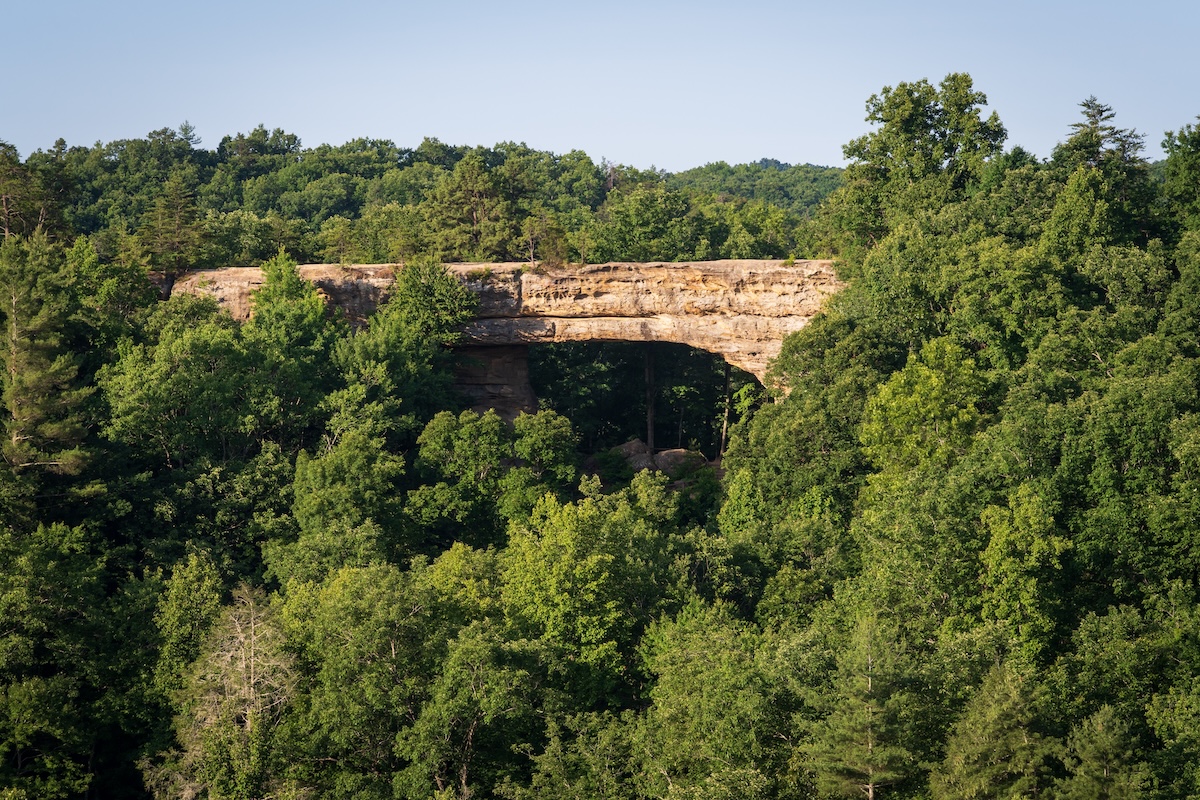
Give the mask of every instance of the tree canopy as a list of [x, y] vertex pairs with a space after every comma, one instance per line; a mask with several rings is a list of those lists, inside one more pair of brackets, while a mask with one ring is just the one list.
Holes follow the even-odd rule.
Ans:
[[[1093, 96], [1047, 158], [1006, 145], [1006, 129], [967, 74], [887, 86], [866, 102], [868, 132], [846, 145], [847, 168], [715, 163], [672, 175], [506, 144], [466, 148], [428, 139], [409, 149], [375, 138], [307, 148], [294, 135], [260, 126], [203, 150], [186, 125], [130, 140], [20, 154], [0, 144], [0, 397], [0, 797], [9, 798], [776, 798], [1186, 798], [1200, 795], [1200, 155], [1195, 122], [1165, 134], [1163, 163], [1145, 162], [1141, 136]], [[452, 346], [474, 311], [470, 293], [443, 268], [445, 261], [513, 259], [538, 263], [830, 255], [848, 284], [810, 325], [787, 339], [771, 373], [785, 392], [773, 394], [686, 348], [570, 345], [536, 353], [532, 370], [545, 406], [510, 423], [457, 395]], [[357, 328], [330, 310], [296, 264], [317, 259], [395, 263], [399, 279], [389, 299]], [[263, 267], [250, 321], [237, 322], [211, 301], [169, 291], [182, 271], [245, 263]], [[645, 416], [657, 416], [659, 440], [706, 453], [680, 473], [635, 472], [612, 448], [639, 433]], [[646, 364], [657, 364], [657, 389], [646, 392]]]

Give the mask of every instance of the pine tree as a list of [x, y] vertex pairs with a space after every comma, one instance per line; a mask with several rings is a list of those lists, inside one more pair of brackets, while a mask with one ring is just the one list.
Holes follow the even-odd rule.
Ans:
[[164, 183], [151, 208], [143, 218], [137, 232], [138, 243], [146, 250], [151, 267], [162, 272], [164, 279], [164, 295], [170, 296], [175, 278], [199, 260], [201, 241], [201, 229], [193, 193], [189, 187], [189, 175], [176, 170]]
[[1118, 717], [1111, 706], [1106, 705], [1076, 726], [1069, 737], [1067, 764], [1071, 776], [1058, 784], [1057, 800], [1137, 800], [1142, 797], [1147, 775], [1145, 763], [1136, 762], [1127, 723]]
[[12, 237], [32, 234], [37, 229], [60, 221], [53, 212], [51, 199], [38, 175], [21, 162], [18, 151], [12, 145], [0, 139], [0, 237], [6, 240]]
[[1032, 682], [1004, 663], [992, 669], [952, 729], [946, 747], [946, 756], [931, 777], [930, 786], [934, 800], [1003, 800], [1038, 796], [1049, 786], [1050, 759], [1060, 746], [1058, 741], [1038, 731], [1037, 708], [1040, 695]]
[[17, 473], [32, 469], [61, 474], [77, 474], [88, 460], [82, 445], [85, 432], [80, 406], [92, 389], [77, 385], [78, 363], [65, 346], [63, 336], [70, 309], [63, 285], [63, 264], [46, 236], [39, 233], [27, 240], [9, 239], [0, 249], [0, 313], [4, 318], [3, 365], [4, 440], [1, 449], [6, 463]]
[[905, 689], [912, 673], [906, 667], [904, 650], [895, 628], [871, 609], [860, 614], [848, 646], [840, 653], [833, 694], [822, 702], [831, 708], [829, 714], [814, 727], [812, 739], [805, 748], [820, 787], [833, 793], [855, 796], [860, 793], [873, 800], [881, 788], [899, 783], [917, 771], [916, 756], [913, 745], [916, 726], [916, 704], [914, 695]]

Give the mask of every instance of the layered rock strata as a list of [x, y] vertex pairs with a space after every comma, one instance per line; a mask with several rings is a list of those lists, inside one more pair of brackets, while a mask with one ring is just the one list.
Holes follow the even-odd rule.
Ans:
[[[459, 382], [480, 408], [495, 407], [508, 418], [537, 405], [527, 380], [526, 345], [572, 341], [661, 341], [685, 344], [720, 355], [730, 363], [764, 380], [769, 362], [779, 353], [784, 337], [808, 324], [828, 296], [842, 288], [829, 261], [728, 260], [724, 261], [670, 263], [617, 263], [550, 268], [522, 263], [449, 265], [449, 269], [480, 299], [476, 318], [464, 329], [464, 356]], [[387, 295], [400, 265], [304, 265], [298, 269], [335, 306], [341, 308], [352, 322], [361, 323]], [[212, 294], [235, 318], [248, 319], [252, 311], [251, 292], [263, 282], [260, 269], [229, 268], [190, 274], [177, 279], [173, 291]]]
[[[343, 311], [352, 324], [360, 325], [387, 296], [395, 280], [395, 271], [400, 265], [338, 265], [316, 264], [299, 266], [298, 271], [302, 277], [314, 284], [327, 303]], [[188, 273], [176, 279], [171, 293], [206, 294], [212, 296], [236, 319], [244, 322], [252, 315], [252, 292], [262, 285], [264, 279], [261, 269], [254, 267], [230, 267]]]
[[529, 344], [570, 341], [664, 341], [685, 344], [721, 355], [725, 360], [763, 380], [769, 362], [778, 354], [785, 336], [803, 327], [820, 309], [825, 298], [841, 288], [829, 261], [728, 261], [668, 263], [618, 263], [543, 269], [523, 264], [463, 264], [450, 267], [480, 299], [477, 318], [465, 331], [466, 340], [479, 344]]

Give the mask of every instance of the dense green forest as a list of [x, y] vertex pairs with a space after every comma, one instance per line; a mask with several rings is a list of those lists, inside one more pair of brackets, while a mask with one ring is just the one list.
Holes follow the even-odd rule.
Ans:
[[[1006, 146], [1006, 130], [966, 74], [886, 87], [867, 101], [869, 131], [845, 146], [845, 171], [764, 161], [666, 175], [504, 144], [488, 149], [364, 140], [304, 150], [294, 135], [259, 128], [204, 150], [186, 125], [141, 139], [20, 154], [0, 144], [0, 302], [4, 432], [0, 450], [0, 798], [29, 798], [836, 798], [1190, 798], [1200, 793], [1200, 125], [1165, 133], [1163, 162], [1146, 163], [1142, 138], [1093, 97], [1048, 158]], [[721, 475], [706, 467], [681, 482], [653, 473], [624, 474], [602, 450], [629, 432], [638, 357], [618, 349], [549, 349], [533, 367], [552, 403], [512, 424], [465, 409], [451, 379], [455, 334], [472, 315], [471, 296], [441, 268], [445, 261], [527, 259], [553, 262], [833, 256], [848, 285], [809, 327], [785, 341], [764, 403], [741, 391]], [[391, 298], [358, 330], [331, 314], [294, 266], [312, 261], [405, 262]], [[267, 278], [244, 325], [197, 296], [158, 297], [181, 270], [261, 263]], [[658, 355], [679, 409], [711, 423], [724, 412], [718, 365], [680, 349]]]
[[733, 167], [720, 163], [674, 175], [593, 161], [581, 151], [558, 155], [507, 142], [491, 148], [450, 146], [429, 138], [412, 150], [384, 140], [359, 139], [337, 147], [302, 148], [297, 136], [259, 126], [248, 134], [225, 137], [214, 151], [203, 149], [186, 122], [179, 130], [161, 129], [144, 138], [73, 148], [60, 139], [50, 151], [38, 151], [22, 162], [16, 150], [0, 141], [0, 228], [5, 236], [29, 234], [39, 226], [52, 237], [87, 236], [102, 261], [141, 266], [170, 274], [183, 269], [262, 264], [283, 248], [299, 262], [392, 263], [423, 255], [446, 261], [538, 260], [542, 262], [786, 257], [796, 246], [797, 223], [839, 183], [841, 170], [768, 161]]

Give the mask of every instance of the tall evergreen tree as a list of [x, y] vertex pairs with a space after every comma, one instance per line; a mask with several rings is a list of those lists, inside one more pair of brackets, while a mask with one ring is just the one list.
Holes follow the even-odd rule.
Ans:
[[148, 255], [150, 267], [162, 272], [165, 281], [164, 292], [169, 296], [176, 277], [186, 269], [195, 265], [200, 260], [201, 233], [198, 210], [190, 184], [195, 179], [182, 169], [174, 171], [162, 186], [150, 209], [143, 218], [137, 234], [140, 243]]
[[993, 668], [952, 729], [946, 745], [946, 757], [933, 773], [930, 786], [934, 800], [1012, 800], [1036, 796], [1048, 790], [1051, 784], [1050, 771], [1053, 757], [1060, 747], [1059, 742], [1040, 731], [1039, 706], [1043, 696], [1031, 679], [1023, 676], [1005, 663]]
[[895, 626], [872, 609], [860, 613], [847, 646], [838, 657], [838, 670], [831, 695], [821, 698], [821, 704], [827, 707], [829, 714], [814, 726], [811, 739], [804, 749], [820, 786], [831, 793], [853, 796], [864, 794], [868, 800], [875, 800], [882, 789], [902, 782], [917, 772], [917, 750], [915, 743], [918, 716], [915, 696], [910, 687], [914, 673]]
[[59, 799], [82, 796], [94, 779], [93, 763], [104, 712], [116, 698], [102, 696], [104, 666], [116, 660], [115, 643], [104, 636], [103, 562], [95, 556], [95, 543], [81, 530], [55, 525], [19, 533], [0, 526], [0, 644], [0, 797]]
[[61, 257], [45, 235], [39, 233], [27, 240], [9, 239], [0, 248], [0, 313], [4, 318], [3, 363], [4, 440], [0, 450], [9, 467], [18, 473], [30, 470], [62, 474], [77, 474], [87, 461], [83, 444], [86, 433], [79, 406], [92, 390], [78, 385], [78, 359], [65, 347], [64, 332], [70, 311]]
[[14, 236], [28, 235], [51, 221], [49, 197], [35, 173], [26, 168], [21, 162], [16, 148], [0, 139], [0, 237], [6, 240]]
[[1147, 778], [1145, 764], [1136, 761], [1127, 723], [1116, 715], [1113, 707], [1106, 705], [1076, 726], [1069, 737], [1067, 763], [1070, 776], [1059, 784], [1056, 796], [1058, 800], [1138, 800], [1143, 796]]

